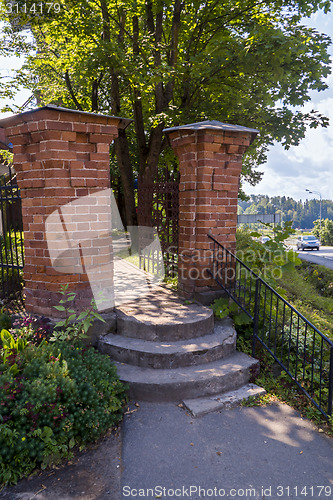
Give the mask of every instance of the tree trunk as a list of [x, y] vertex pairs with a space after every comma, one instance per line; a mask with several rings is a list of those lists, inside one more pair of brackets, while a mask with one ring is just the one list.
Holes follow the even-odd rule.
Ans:
[[133, 226], [137, 225], [136, 211], [134, 193], [134, 183], [133, 172], [130, 159], [128, 142], [125, 130], [119, 130], [118, 138], [114, 142], [116, 155], [119, 168], [120, 176], [124, 194], [126, 221], [123, 221], [126, 226]]
[[[118, 137], [114, 142], [116, 154], [124, 196], [126, 220], [123, 222], [125, 226], [132, 226], [137, 225], [137, 221], [135, 204], [133, 172], [129, 150], [129, 146], [125, 130], [119, 130]], [[119, 87], [118, 75], [110, 63], [109, 71], [111, 82], [111, 93], [112, 113], [117, 116], [121, 116], [121, 105]], [[101, 6], [103, 21], [103, 39], [110, 43], [110, 20], [106, 0], [101, 0]], [[120, 27], [118, 39], [120, 45], [123, 37], [122, 27]], [[121, 15], [121, 26], [125, 23], [125, 14]]]

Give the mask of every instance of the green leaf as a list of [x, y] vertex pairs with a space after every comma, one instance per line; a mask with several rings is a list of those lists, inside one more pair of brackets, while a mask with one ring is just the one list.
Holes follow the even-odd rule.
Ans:
[[58, 321], [55, 325], [56, 329], [58, 327], [61, 327], [65, 325], [66, 323], [66, 321], [64, 320], [60, 320], [62, 321]]
[[51, 438], [53, 434], [53, 430], [50, 427], [46, 426], [43, 429], [42, 436], [41, 436], [43, 440], [47, 440]]
[[24, 339], [21, 338], [17, 340], [17, 350], [18, 352], [22, 352], [25, 348], [27, 343], [28, 342]]
[[5, 349], [11, 349], [15, 347], [15, 342], [14, 338], [11, 333], [4, 329], [3, 328], [0, 334], [1, 340]]
[[59, 311], [66, 311], [66, 308], [65, 307], [61, 305], [56, 305], [58, 306], [52, 306]]
[[91, 325], [91, 320], [87, 319], [82, 322], [82, 323], [84, 331], [85, 331], [86, 333]]
[[243, 311], [240, 312], [240, 313], [235, 316], [234, 315], [234, 319], [235, 325], [239, 326], [243, 326], [251, 324], [252, 321], [247, 314]]
[[95, 312], [92, 312], [93, 317], [103, 322], [104, 323], [106, 322], [104, 318], [98, 313], [94, 311]]
[[13, 376], [16, 376], [18, 374], [19, 370], [17, 363], [14, 363], [14, 364], [10, 366], [9, 371]]
[[81, 321], [82, 319], [86, 318], [87, 314], [88, 316], [88, 311], [84, 311], [80, 313], [77, 319], [77, 321]]

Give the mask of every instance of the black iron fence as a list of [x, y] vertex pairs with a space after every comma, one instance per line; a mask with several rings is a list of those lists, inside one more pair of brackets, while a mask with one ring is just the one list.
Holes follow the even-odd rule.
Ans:
[[208, 272], [215, 280], [250, 318], [253, 322], [253, 355], [254, 357], [257, 341], [265, 348], [280, 366], [326, 418], [332, 415], [333, 385], [333, 343], [309, 321], [269, 285], [236, 256], [224, 247], [210, 235], [207, 236], [213, 241], [212, 268]]
[[4, 165], [0, 165], [0, 208], [1, 212], [0, 223], [0, 276], [1, 280], [0, 291], [0, 297], [3, 302], [6, 302], [17, 299], [23, 299], [21, 294], [23, 282], [24, 250], [24, 244], [22, 224], [22, 215], [20, 191], [16, 179], [16, 175], [9, 166]]

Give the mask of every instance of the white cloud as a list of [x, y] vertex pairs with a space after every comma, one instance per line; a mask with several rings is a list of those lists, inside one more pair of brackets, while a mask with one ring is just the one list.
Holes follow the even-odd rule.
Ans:
[[[306, 188], [321, 192], [324, 199], [332, 199], [333, 193], [333, 73], [326, 78], [329, 88], [322, 92], [310, 91], [311, 100], [303, 106], [302, 111], [308, 112], [313, 109], [330, 118], [330, 124], [328, 128], [308, 129], [305, 137], [297, 147], [292, 147], [286, 151], [278, 144], [270, 149], [267, 164], [261, 167], [264, 172], [263, 180], [255, 187], [244, 184], [245, 193], [264, 194], [271, 196], [291, 196], [296, 199], [303, 199], [316, 196], [305, 193]], [[333, 38], [332, 14], [325, 15], [323, 12], [319, 11], [308, 19], [303, 20], [304, 24], [313, 27], [322, 33], [326, 33]], [[333, 44], [328, 50], [333, 57]]]
[[[288, 150], [284, 150], [280, 144], [276, 144], [269, 151], [267, 164], [261, 167], [264, 172], [263, 180], [257, 186], [253, 187], [247, 184], [243, 186], [246, 193], [265, 194], [272, 196], [290, 196], [296, 199], [303, 199], [316, 196], [305, 193], [306, 188], [321, 192], [324, 199], [331, 199], [333, 195], [333, 73], [326, 78], [329, 88], [322, 92], [311, 92], [311, 101], [305, 104], [301, 111], [309, 112], [313, 109], [326, 116], [330, 119], [330, 125], [326, 128], [308, 129], [305, 137], [298, 146], [292, 147]], [[315, 27], [321, 32], [326, 32], [333, 38], [333, 31], [330, 17], [318, 12], [311, 20], [311, 25]], [[333, 45], [329, 50], [333, 53]]]

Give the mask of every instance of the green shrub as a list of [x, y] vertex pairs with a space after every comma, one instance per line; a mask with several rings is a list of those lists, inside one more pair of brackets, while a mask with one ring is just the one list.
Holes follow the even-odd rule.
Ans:
[[279, 283], [278, 279], [287, 271], [294, 268], [296, 264], [300, 264], [301, 262], [296, 253], [286, 247], [285, 241], [289, 236], [295, 232], [291, 227], [292, 222], [286, 222], [283, 228], [279, 225], [274, 227], [269, 223], [263, 225], [271, 230], [270, 238], [264, 245], [260, 241], [260, 233], [238, 230], [236, 235], [237, 241], [237, 257], [246, 264], [265, 281], [283, 295], [284, 291], [279, 288]]
[[65, 458], [69, 458], [75, 445], [81, 446], [98, 438], [121, 419], [123, 406], [125, 399], [125, 386], [119, 382], [115, 366], [111, 364], [109, 358], [101, 354], [91, 347], [85, 347], [79, 343], [56, 341], [50, 344], [45, 340], [24, 338], [24, 328], [13, 334], [2, 329], [0, 344], [0, 484], [15, 483], [20, 477], [28, 475], [37, 467], [44, 468]]
[[6, 311], [4, 307], [3, 306], [0, 310], [0, 331], [3, 329], [8, 329], [11, 327], [12, 323], [10, 314]]

